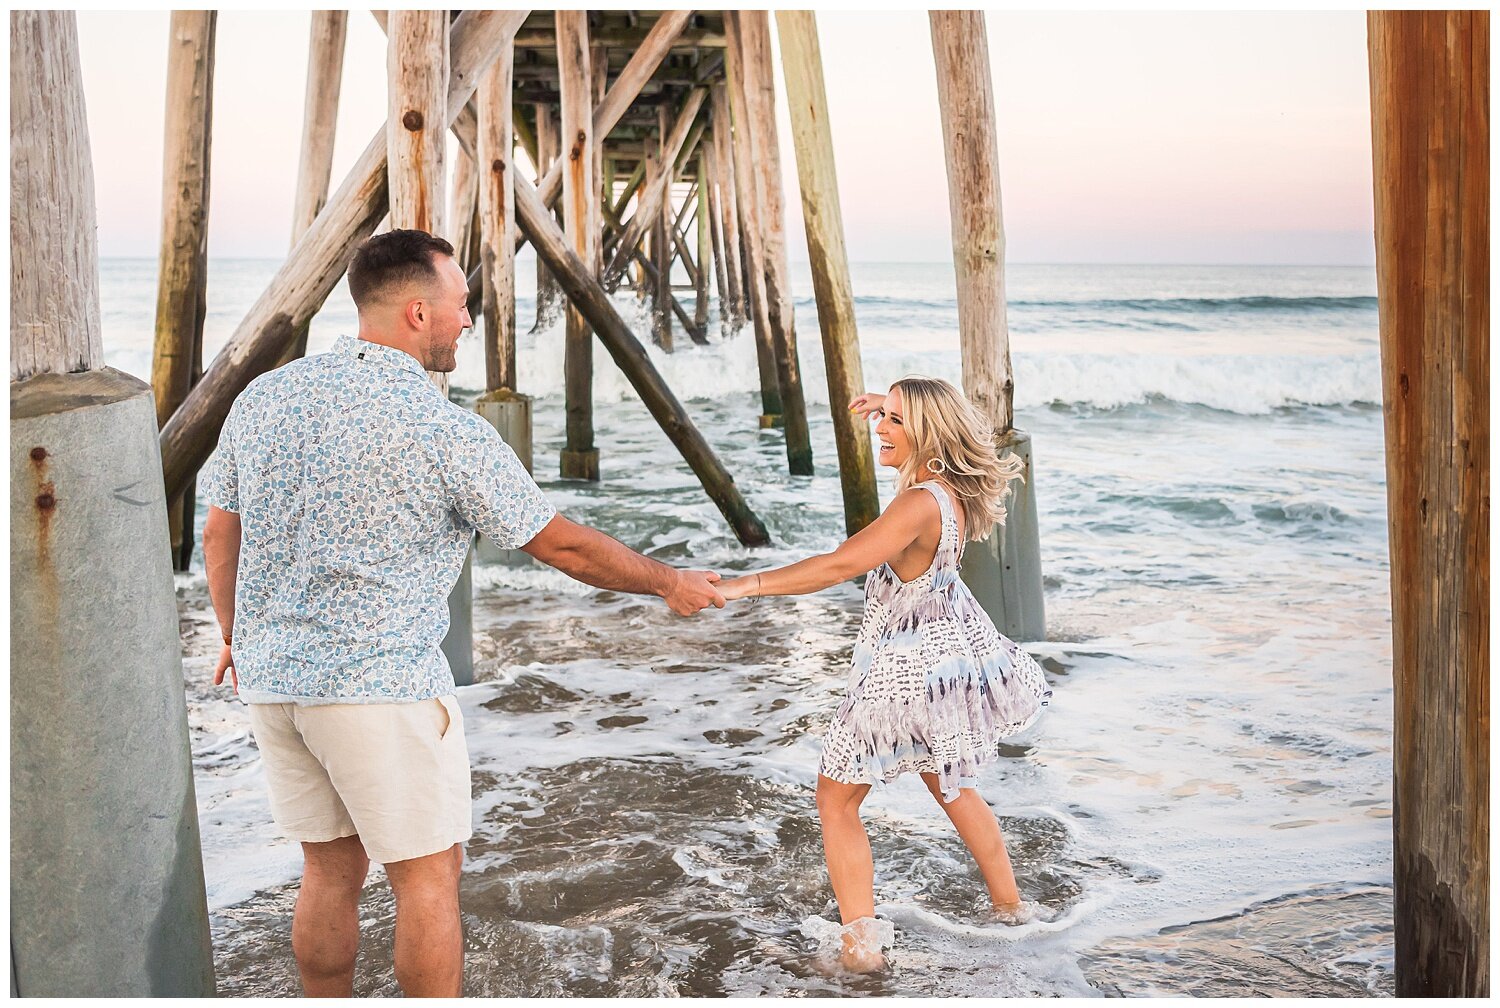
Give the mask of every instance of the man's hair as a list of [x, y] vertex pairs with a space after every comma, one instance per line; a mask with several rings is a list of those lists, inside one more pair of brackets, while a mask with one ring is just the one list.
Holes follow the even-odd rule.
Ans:
[[455, 250], [448, 241], [417, 229], [398, 229], [371, 237], [358, 248], [348, 270], [348, 285], [352, 299], [359, 309], [379, 299], [381, 294], [389, 290], [416, 282], [436, 280], [440, 277], [432, 255], [452, 256]]

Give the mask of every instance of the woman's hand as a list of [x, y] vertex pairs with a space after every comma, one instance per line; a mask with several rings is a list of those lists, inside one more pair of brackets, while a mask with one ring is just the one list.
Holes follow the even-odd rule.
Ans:
[[759, 578], [754, 574], [719, 582], [717, 586], [721, 595], [727, 600], [735, 600], [748, 597], [754, 597], [757, 593]]
[[851, 401], [848, 408], [863, 418], [868, 418], [872, 413], [882, 410], [887, 395], [879, 393], [864, 393]]
[[226, 642], [222, 647], [220, 656], [217, 665], [213, 682], [215, 686], [221, 685], [227, 672], [231, 678], [234, 691], [238, 693], [238, 686], [237, 671], [235, 667], [230, 643]]

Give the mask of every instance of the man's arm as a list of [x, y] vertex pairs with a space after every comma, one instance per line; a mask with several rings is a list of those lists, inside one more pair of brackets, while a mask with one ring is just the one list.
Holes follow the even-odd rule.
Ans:
[[[211, 602], [220, 625], [224, 642], [214, 680], [215, 686], [222, 683], [226, 669], [232, 669], [231, 643], [233, 631], [238, 563], [241, 544], [241, 520], [237, 513], [210, 506], [203, 530], [203, 547], [206, 576]], [[232, 673], [237, 690], [237, 674]]]
[[679, 570], [639, 554], [601, 532], [568, 520], [559, 513], [535, 536], [521, 548], [531, 556], [586, 584], [605, 589], [660, 596], [679, 615], [691, 615], [711, 604], [722, 609], [725, 600], [713, 586], [720, 578], [711, 572]]

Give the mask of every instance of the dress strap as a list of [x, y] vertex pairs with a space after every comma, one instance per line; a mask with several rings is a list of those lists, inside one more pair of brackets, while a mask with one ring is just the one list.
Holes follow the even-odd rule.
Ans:
[[938, 549], [939, 555], [947, 547], [956, 546], [956, 543], [950, 543], [950, 536], [955, 539], [957, 534], [957, 523], [950, 496], [940, 483], [934, 480], [930, 480], [917, 484], [931, 492], [937, 499], [940, 508], [941, 520], [941, 531]]

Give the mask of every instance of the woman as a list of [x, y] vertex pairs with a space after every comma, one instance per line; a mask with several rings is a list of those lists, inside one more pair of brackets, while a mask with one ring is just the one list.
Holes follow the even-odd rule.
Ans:
[[999, 459], [991, 425], [952, 385], [938, 379], [910, 376], [895, 383], [887, 395], [868, 393], [850, 403], [851, 411], [878, 418], [879, 462], [898, 471], [898, 495], [879, 518], [830, 553], [720, 584], [725, 599], [812, 593], [867, 572], [865, 615], [854, 650], [848, 693], [827, 730], [819, 769], [817, 803], [829, 873], [842, 920], [842, 960], [846, 968], [867, 972], [885, 966], [873, 898], [873, 860], [858, 808], [874, 783], [888, 783], [907, 771], [919, 774], [957, 829], [984, 876], [997, 917], [1015, 923], [1026, 917], [997, 820], [976, 789], [978, 767], [996, 758], [999, 739], [1028, 727], [1050, 695], [1044, 676], [1032, 658], [999, 633], [957, 575], [964, 541], [985, 538], [1005, 517], [1002, 501], [1010, 480], [1021, 477], [1020, 458]]

